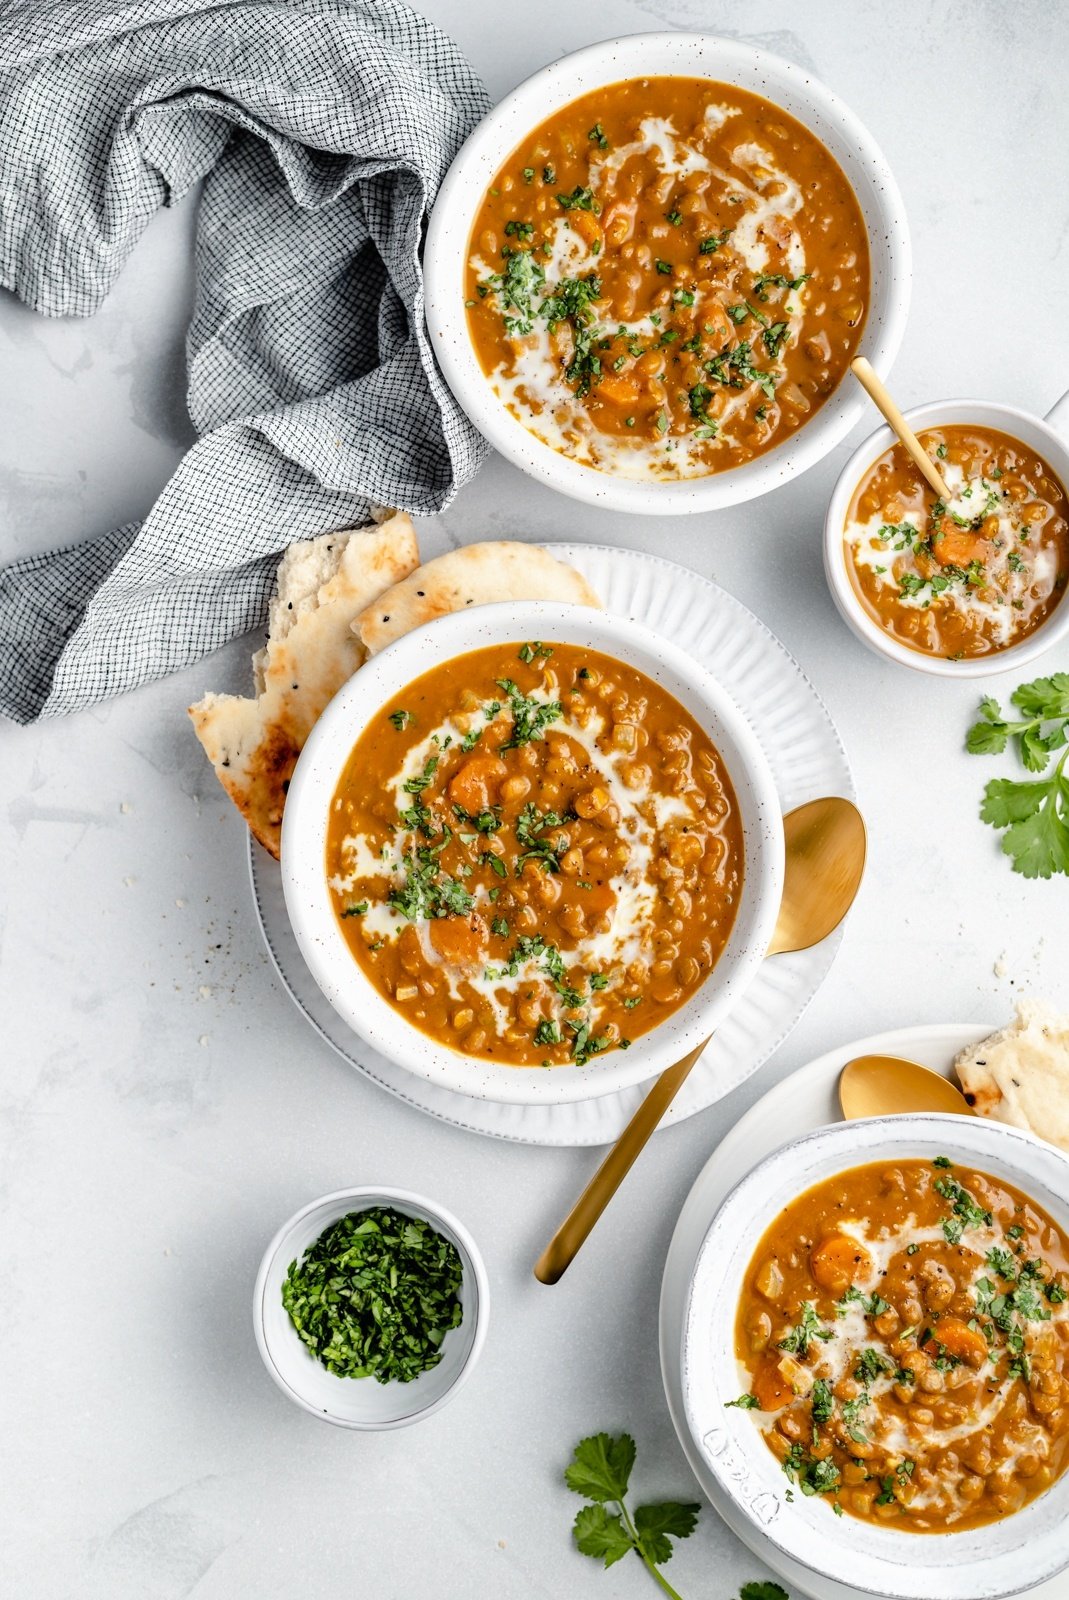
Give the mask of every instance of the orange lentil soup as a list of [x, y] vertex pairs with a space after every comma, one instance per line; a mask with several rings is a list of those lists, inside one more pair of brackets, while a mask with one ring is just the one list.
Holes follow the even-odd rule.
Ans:
[[750, 1383], [742, 1399], [797, 1492], [824, 1497], [837, 1510], [906, 1531], [945, 1532], [974, 1527], [1014, 1513], [1048, 1487], [1065, 1469], [1069, 1447], [1069, 1250], [1065, 1235], [1038, 1204], [1001, 1179], [940, 1159], [858, 1167], [814, 1187], [790, 1204], [764, 1235], [749, 1268], [738, 1312], [736, 1352]]
[[565, 644], [513, 643], [484, 648], [441, 664], [405, 688], [376, 716], [355, 745], [336, 790], [328, 829], [326, 866], [334, 907], [350, 950], [371, 983], [408, 1021], [442, 1043], [470, 1056], [525, 1067], [583, 1064], [600, 1052], [626, 1048], [692, 996], [721, 957], [735, 918], [743, 877], [743, 832], [729, 775], [709, 738], [681, 705], [646, 675], [603, 654]]
[[808, 420], [838, 385], [861, 337], [869, 299], [869, 254], [865, 225], [855, 195], [831, 154], [804, 126], [768, 100], [726, 84], [682, 76], [619, 82], [574, 101], [532, 131], [498, 172], [476, 216], [470, 240], [466, 288], [470, 332], [478, 357], [501, 401], [530, 431], [559, 452], [597, 469], [636, 479], [698, 478], [745, 463], [787, 438]]
[[1040, 627], [1064, 596], [1069, 573], [1069, 504], [1065, 491], [1045, 461], [1032, 450], [1001, 431], [975, 426], [949, 426], [920, 433], [920, 441], [939, 469], [952, 498], [941, 502], [898, 442], [878, 458], [859, 483], [846, 516], [845, 546], [852, 582], [870, 616], [896, 640], [923, 653], [953, 659], [985, 656], [1016, 644]]

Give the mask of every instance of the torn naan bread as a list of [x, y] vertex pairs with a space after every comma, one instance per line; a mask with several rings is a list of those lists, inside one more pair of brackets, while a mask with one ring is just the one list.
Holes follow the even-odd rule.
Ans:
[[600, 600], [580, 573], [538, 546], [504, 541], [469, 545], [431, 560], [375, 600], [354, 621], [353, 630], [372, 656], [401, 636], [441, 615], [499, 601], [546, 600], [569, 602], [600, 608]]
[[257, 839], [278, 859], [285, 794], [300, 750], [327, 703], [366, 658], [366, 650], [352, 630], [353, 619], [380, 595], [416, 569], [419, 557], [414, 529], [408, 516], [398, 513], [376, 527], [334, 532], [290, 546], [279, 565], [276, 596], [270, 603], [268, 643], [252, 657], [256, 698], [208, 694], [188, 710], [196, 733], [221, 782]]
[[963, 1092], [978, 1113], [1030, 1131], [1069, 1152], [1069, 1018], [1059, 1015], [1046, 1001], [1025, 998], [1018, 1002], [1016, 1021], [959, 1055], [954, 1064]]

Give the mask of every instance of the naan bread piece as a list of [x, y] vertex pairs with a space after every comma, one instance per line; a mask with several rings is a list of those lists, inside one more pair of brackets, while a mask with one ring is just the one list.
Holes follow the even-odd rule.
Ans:
[[979, 1114], [1031, 1131], [1069, 1152], [1069, 1018], [1061, 1016], [1047, 1002], [1036, 999], [1019, 1000], [1016, 1021], [958, 1056], [954, 1064], [964, 1093]]
[[410, 518], [399, 513], [377, 527], [331, 533], [292, 545], [280, 563], [267, 645], [252, 656], [256, 698], [209, 694], [189, 709], [194, 728], [223, 785], [257, 839], [278, 859], [285, 794], [298, 756], [314, 724], [334, 694], [366, 658], [366, 649], [352, 631], [352, 620], [378, 596], [418, 567], [418, 546]]
[[372, 656], [403, 635], [438, 616], [497, 601], [539, 599], [569, 602], [600, 608], [600, 600], [580, 574], [539, 546], [503, 541], [469, 545], [432, 560], [376, 599], [353, 623], [353, 629]]

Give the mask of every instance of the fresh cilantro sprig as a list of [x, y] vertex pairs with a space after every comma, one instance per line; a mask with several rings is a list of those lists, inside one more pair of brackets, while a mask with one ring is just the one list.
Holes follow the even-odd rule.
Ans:
[[[579, 1551], [610, 1566], [632, 1551], [640, 1558], [664, 1593], [674, 1600], [682, 1599], [657, 1568], [673, 1556], [672, 1538], [688, 1538], [696, 1525], [701, 1506], [695, 1503], [667, 1502], [640, 1506], [632, 1513], [624, 1502], [636, 1456], [635, 1440], [627, 1433], [616, 1436], [600, 1433], [582, 1440], [575, 1448], [573, 1459], [564, 1474], [568, 1487], [593, 1504], [582, 1507], [575, 1517], [574, 1534]], [[756, 1593], [747, 1600], [760, 1600]]]
[[[986, 786], [980, 812], [981, 819], [1003, 832], [1001, 848], [1011, 858], [1013, 870], [1028, 878], [1049, 878], [1055, 873], [1069, 875], [1069, 773], [1066, 768], [1069, 751], [1069, 673], [1059, 673], [1018, 686], [1010, 701], [1023, 715], [1014, 721], [1004, 717], [998, 702], [987, 696], [980, 702], [981, 718], [967, 734], [966, 747], [973, 754], [1001, 754], [1012, 738], [1026, 770], [1047, 775], [1035, 780], [991, 779]], [[1052, 754], [1060, 749], [1063, 753], [1050, 772], [1046, 772]]]
[[1011, 704], [1024, 714], [1019, 720], [1006, 719], [998, 702], [990, 696], [980, 702], [981, 718], [969, 731], [966, 742], [970, 753], [1001, 754], [1012, 737], [1015, 741], [1023, 764], [1028, 771], [1041, 772], [1047, 767], [1051, 753], [1069, 743], [1069, 673], [1060, 673], [1019, 686], [1011, 696]]

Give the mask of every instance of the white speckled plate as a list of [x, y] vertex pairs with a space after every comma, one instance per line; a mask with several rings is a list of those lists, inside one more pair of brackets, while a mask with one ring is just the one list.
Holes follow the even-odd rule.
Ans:
[[[583, 572], [610, 612], [634, 618], [666, 636], [703, 663], [730, 690], [769, 760], [784, 811], [824, 794], [856, 795], [842, 744], [824, 706], [795, 661], [765, 626], [729, 595], [692, 571], [650, 555], [598, 546], [560, 544], [547, 547]], [[250, 863], [254, 900], [267, 947], [288, 993], [323, 1038], [360, 1071], [402, 1099], [453, 1124], [491, 1136], [544, 1145], [601, 1145], [617, 1138], [645, 1092], [641, 1085], [586, 1101], [563, 1104], [504, 1104], [466, 1096], [420, 1079], [367, 1047], [331, 1008], [304, 964], [286, 915], [279, 865], [250, 838]], [[827, 975], [842, 936], [841, 930], [815, 949], [766, 961], [693, 1070], [664, 1122], [675, 1123], [713, 1104], [757, 1069], [790, 1032]]]
[[[697, 1178], [680, 1213], [667, 1255], [661, 1294], [659, 1324], [661, 1369], [669, 1410], [683, 1448], [703, 1492], [734, 1533], [796, 1593], [812, 1596], [814, 1600], [879, 1600], [885, 1590], [856, 1587], [818, 1574], [777, 1547], [722, 1489], [688, 1426], [683, 1395], [682, 1350], [684, 1319], [694, 1267], [711, 1222], [727, 1195], [764, 1157], [791, 1140], [841, 1120], [837, 1097], [837, 1079], [844, 1064], [856, 1056], [871, 1053], [896, 1055], [915, 1060], [949, 1077], [953, 1060], [960, 1051], [994, 1031], [999, 1023], [926, 1025], [903, 1028], [843, 1045], [792, 1073], [760, 1099], [724, 1137]], [[1069, 1581], [1064, 1573], [1022, 1592], [1031, 1600], [1067, 1600]]]

